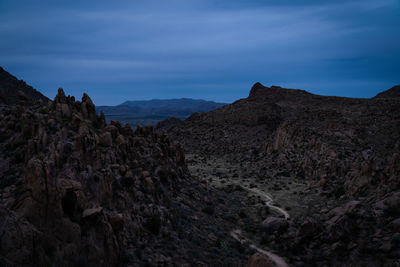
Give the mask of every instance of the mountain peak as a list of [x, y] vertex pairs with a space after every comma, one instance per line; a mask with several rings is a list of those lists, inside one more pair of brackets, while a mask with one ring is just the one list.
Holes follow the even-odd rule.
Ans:
[[249, 96], [248, 98], [252, 100], [259, 100], [263, 99], [264, 100], [268, 99], [273, 102], [279, 101], [285, 99], [290, 99], [292, 100], [299, 97], [308, 97], [312, 95], [312, 94], [304, 90], [296, 89], [290, 89], [275, 85], [271, 85], [270, 87], [262, 85], [261, 83], [257, 82], [252, 87], [250, 91]]
[[59, 87], [58, 92], [54, 99], [54, 102], [59, 103], [67, 103], [67, 98], [65, 94], [63, 89]]
[[258, 97], [261, 95], [265, 95], [265, 93], [277, 92], [281, 90], [282, 88], [282, 87], [274, 85], [273, 85], [269, 87], [263, 85], [259, 82], [256, 82], [252, 87], [249, 94], [249, 98]]
[[259, 92], [262, 90], [264, 90], [266, 87], [261, 84], [260, 82], [256, 82], [252, 87], [250, 91], [249, 97], [255, 96]]

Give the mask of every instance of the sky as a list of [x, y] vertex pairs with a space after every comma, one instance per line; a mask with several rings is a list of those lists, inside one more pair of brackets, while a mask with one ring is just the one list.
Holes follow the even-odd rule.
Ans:
[[256, 82], [290, 88], [303, 89], [316, 94], [355, 97], [371, 97], [400, 83], [400, 0], [341, 0], [331, 1], [303, 0], [283, 0], [279, 1], [263, 0], [137, 0], [133, 1], [123, 0], [106, 1], [98, 0], [75, 1], [43, 0], [0, 0], [0, 65], [13, 75], [24, 80], [50, 98], [54, 98], [58, 88], [63, 87], [66, 93], [80, 98], [85, 91], [89, 94], [96, 105], [116, 105], [128, 100], [178, 98], [185, 97], [227, 102], [247, 97], [251, 86]]

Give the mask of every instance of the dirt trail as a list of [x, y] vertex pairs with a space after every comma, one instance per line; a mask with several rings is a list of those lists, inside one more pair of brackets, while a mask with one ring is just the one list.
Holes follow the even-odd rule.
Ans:
[[254, 188], [252, 188], [242, 187], [246, 190], [254, 193], [254, 194], [258, 195], [263, 198], [264, 198], [265, 203], [269, 208], [273, 209], [282, 214], [285, 218], [285, 219], [289, 219], [290, 217], [289, 213], [283, 209], [277, 206], [275, 206], [271, 203], [273, 203], [273, 200], [271, 196], [261, 190]]
[[[290, 266], [286, 263], [285, 259], [269, 251], [263, 249], [259, 247], [251, 240], [245, 237], [241, 229], [235, 229], [230, 232], [229, 235], [240, 243], [253, 249], [269, 258], [276, 266], [281, 267], [286, 267]], [[244, 185], [243, 181], [239, 179], [230, 179], [229, 184], [239, 186], [249, 193], [259, 197], [270, 209], [275, 211], [278, 213], [283, 215], [285, 219], [289, 219], [290, 217], [289, 213], [285, 210], [273, 204], [273, 200], [271, 196], [267, 193], [257, 188], [251, 188], [248, 186]], [[221, 183], [221, 176], [215, 175], [214, 170], [216, 165], [225, 166], [227, 164], [222, 161], [219, 162], [215, 161], [208, 161], [213, 164], [203, 163], [199, 163], [195, 166], [196, 165], [189, 166], [191, 172], [200, 174], [202, 176], [209, 177], [213, 177], [213, 180], [211, 184], [217, 188], [224, 186], [224, 183]], [[199, 172], [199, 170], [203, 170], [203, 172]], [[187, 156], [191, 158], [193, 156]]]
[[[288, 267], [288, 265], [283, 258], [269, 251], [262, 249], [258, 247], [253, 243], [242, 235], [242, 232], [239, 228], [230, 232], [230, 234], [234, 239], [238, 241], [242, 244], [247, 244], [249, 247], [266, 256], [272, 261], [279, 267]], [[253, 193], [263, 198], [265, 202], [265, 205], [272, 209], [273, 209], [282, 214], [286, 218], [284, 219], [289, 219], [290, 217], [289, 213], [281, 208], [273, 205], [273, 200], [271, 196], [259, 189], [243, 187], [244, 189]], [[238, 182], [234, 184], [239, 184]]]
[[238, 241], [242, 244], [247, 245], [251, 248], [264, 255], [270, 259], [272, 261], [279, 267], [289, 267], [289, 266], [282, 257], [279, 256], [269, 251], [260, 248], [255, 245], [249, 240], [244, 237], [241, 232], [242, 231], [238, 229], [237, 230], [233, 230], [230, 234], [234, 239]]

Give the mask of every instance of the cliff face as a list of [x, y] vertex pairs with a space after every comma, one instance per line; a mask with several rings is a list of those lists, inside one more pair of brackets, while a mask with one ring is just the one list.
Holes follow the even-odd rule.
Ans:
[[399, 122], [400, 102], [395, 99], [373, 99], [350, 105], [343, 105], [327, 110], [323, 110], [316, 107], [312, 110], [300, 113], [294, 120], [286, 121], [267, 139], [264, 149], [267, 153], [275, 152], [277, 156], [277, 161], [281, 163], [289, 161], [294, 161], [300, 166], [306, 177], [318, 180], [320, 184], [324, 184], [335, 179], [344, 186], [345, 190], [351, 195], [362, 194], [368, 194], [370, 189], [380, 186], [390, 191], [397, 187], [398, 182], [388, 169], [393, 169], [392, 162], [399, 150], [400, 131]]

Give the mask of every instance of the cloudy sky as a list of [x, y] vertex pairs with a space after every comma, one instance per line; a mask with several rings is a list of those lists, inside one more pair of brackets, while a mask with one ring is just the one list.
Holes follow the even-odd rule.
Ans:
[[258, 81], [266, 85], [278, 85], [290, 88], [301, 88], [317, 94], [357, 97], [369, 97], [400, 82], [400, 0], [337, 0], [333, 1], [301, 0], [296, 1], [248, 0], [160, 0], [112, 1], [0, 0], [0, 65], [19, 78], [23, 79], [52, 99], [58, 87], [63, 87], [67, 93], [79, 97], [86, 91], [98, 105], [115, 105], [127, 100], [187, 97], [229, 102], [247, 96], [251, 86]]

